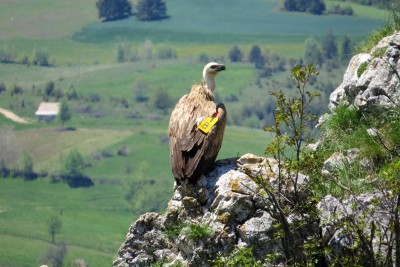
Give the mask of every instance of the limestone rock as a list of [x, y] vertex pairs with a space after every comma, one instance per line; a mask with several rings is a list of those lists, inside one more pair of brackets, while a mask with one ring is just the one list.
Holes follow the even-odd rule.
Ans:
[[[185, 266], [211, 266], [214, 259], [219, 255], [227, 255], [237, 248], [244, 246], [251, 246], [258, 257], [263, 258], [266, 254], [282, 250], [280, 243], [274, 239], [274, 220], [268, 212], [268, 206], [261, 200], [262, 189], [256, 184], [255, 179], [262, 177], [273, 184], [276, 180], [277, 162], [273, 159], [265, 158], [246, 153], [243, 157], [218, 161], [215, 168], [205, 176], [198, 180], [196, 184], [185, 184], [175, 185], [173, 195], [164, 214], [150, 213], [144, 214], [135, 222], [131, 226], [124, 242], [118, 251], [118, 255], [113, 264], [114, 267], [149, 266], [157, 262], [179, 263]], [[193, 234], [190, 229], [194, 226], [203, 228], [204, 234]], [[306, 178], [302, 176], [299, 180], [306, 182]]]
[[332, 254], [328, 256], [328, 261], [334, 259], [331, 257], [340, 257], [345, 254], [354, 244], [358, 234], [354, 232], [347, 232], [343, 229], [343, 225], [344, 220], [349, 221], [363, 225], [362, 230], [363, 234], [370, 239], [371, 231], [375, 231], [372, 240], [374, 253], [380, 253], [384, 257], [389, 249], [385, 246], [390, 243], [391, 236], [387, 234], [388, 228], [390, 221], [390, 211], [395, 205], [395, 198], [390, 196], [390, 192], [386, 192], [386, 194], [378, 193], [363, 194], [358, 196], [353, 196], [349, 198], [341, 200], [330, 195], [326, 196], [318, 203], [317, 207], [320, 211], [321, 228], [323, 239], [332, 249]]
[[[343, 82], [330, 96], [330, 100], [329, 107], [331, 111], [341, 102], [348, 106], [351, 102], [357, 108], [365, 110], [369, 110], [373, 107], [389, 107], [400, 104], [399, 76], [398, 71], [400, 68], [399, 56], [400, 58], [400, 31], [390, 36], [386, 37], [379, 42], [368, 54], [357, 54], [351, 59], [348, 67], [344, 75]], [[367, 64], [364, 73], [359, 69], [362, 64]]]

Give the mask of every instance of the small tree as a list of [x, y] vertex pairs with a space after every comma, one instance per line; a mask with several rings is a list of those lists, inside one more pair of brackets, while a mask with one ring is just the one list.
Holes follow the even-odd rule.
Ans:
[[238, 62], [242, 61], [243, 57], [243, 54], [239, 47], [236, 44], [229, 52], [229, 57], [232, 63], [233, 62]]
[[160, 20], [168, 18], [167, 11], [167, 7], [165, 1], [161, 0], [139, 0], [136, 7], [137, 11], [136, 15], [137, 19], [145, 21], [158, 20]]
[[311, 38], [306, 39], [304, 43], [304, 60], [306, 64], [317, 64], [321, 66], [323, 62], [323, 56], [318, 44], [314, 38], [310, 37]]
[[[314, 246], [313, 240], [318, 240], [318, 236], [311, 235], [307, 237], [307, 244], [300, 244], [302, 228], [315, 223], [317, 219], [315, 206], [310, 193], [310, 184], [300, 182], [302, 176], [301, 171], [310, 171], [304, 156], [304, 148], [313, 141], [309, 136], [308, 126], [318, 117], [310, 111], [310, 104], [320, 94], [306, 90], [306, 86], [309, 82], [311, 77], [318, 74], [312, 65], [306, 66], [296, 66], [292, 68], [292, 75], [296, 83], [297, 93], [295, 98], [288, 98], [283, 91], [271, 93], [277, 100], [277, 107], [274, 116], [274, 125], [265, 129], [272, 134], [272, 142], [268, 144], [265, 152], [276, 158], [277, 166], [276, 170], [269, 165], [270, 171], [277, 176], [277, 184], [273, 186], [270, 183], [270, 178], [259, 178], [258, 183], [265, 191], [263, 199], [268, 208], [268, 212], [276, 221], [277, 232], [276, 237], [282, 246], [284, 256], [287, 262], [301, 266], [309, 266], [310, 261], [315, 260], [314, 256], [318, 254], [318, 245]], [[310, 246], [313, 256], [303, 252], [306, 247]], [[310, 213], [309, 217], [303, 216]]]
[[55, 85], [53, 81], [49, 81], [51, 82], [46, 83], [45, 90], [46, 95], [49, 96], [53, 96], [54, 94]]
[[22, 159], [22, 172], [23, 176], [27, 179], [30, 179], [35, 178], [36, 175], [35, 174], [33, 168], [33, 160], [31, 155], [26, 151], [24, 151]]
[[250, 61], [248, 62], [254, 63], [258, 62], [262, 57], [262, 53], [261, 48], [257, 45], [253, 45], [250, 51], [248, 60]]
[[83, 173], [84, 165], [84, 161], [82, 156], [76, 149], [72, 149], [69, 153], [67, 157], [65, 158], [63, 174], [68, 178], [79, 178], [85, 175]]
[[34, 66], [35, 65], [48, 67], [46, 66], [50, 66], [49, 57], [48, 53], [42, 50], [36, 50], [35, 53], [33, 61]]
[[132, 15], [132, 8], [131, 4], [129, 0], [99, 0], [96, 2], [96, 6], [98, 10], [98, 16], [105, 21], [109, 21], [121, 19], [126, 18]]
[[52, 240], [53, 245], [55, 242], [55, 235], [61, 232], [62, 225], [62, 221], [61, 220], [58, 216], [53, 215], [49, 218], [48, 223], [48, 232], [51, 234]]
[[152, 97], [151, 101], [154, 107], [166, 113], [171, 106], [172, 108], [173, 102], [168, 92], [165, 88], [160, 88], [156, 90]]
[[72, 149], [66, 158], [61, 158], [62, 164], [63, 162], [64, 167], [62, 171], [62, 175], [63, 177], [70, 187], [88, 187], [94, 185], [93, 181], [88, 177], [84, 175], [85, 162], [82, 156], [76, 149]]
[[64, 127], [65, 122], [71, 119], [71, 114], [69, 108], [69, 107], [66, 101], [63, 101], [61, 104], [59, 117], [62, 124], [62, 127]]
[[1, 94], [6, 91], [6, 85], [2, 82], [0, 82], [0, 94]]
[[349, 35], [346, 35], [343, 41], [342, 46], [342, 51], [341, 57], [343, 61], [349, 60], [351, 58], [353, 51], [353, 44], [351, 39]]
[[327, 59], [333, 59], [338, 55], [338, 51], [336, 42], [336, 38], [333, 33], [331, 29], [325, 37], [323, 41], [322, 49], [324, 57]]

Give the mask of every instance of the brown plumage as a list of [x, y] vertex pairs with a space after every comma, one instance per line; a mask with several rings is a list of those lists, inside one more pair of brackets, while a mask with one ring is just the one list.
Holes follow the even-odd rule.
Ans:
[[[193, 85], [190, 93], [182, 97], [177, 104], [171, 115], [169, 126], [170, 158], [172, 171], [174, 176], [177, 181], [187, 180], [194, 183], [200, 176], [208, 171], [215, 161], [222, 144], [223, 137], [226, 121], [226, 110], [223, 104], [215, 105], [213, 92], [215, 88], [215, 77], [220, 71], [225, 70], [225, 66], [214, 62], [210, 62], [204, 67], [203, 74], [203, 83]], [[205, 117], [218, 116], [218, 121], [212, 128], [210, 132], [205, 133], [198, 129], [198, 125]]]

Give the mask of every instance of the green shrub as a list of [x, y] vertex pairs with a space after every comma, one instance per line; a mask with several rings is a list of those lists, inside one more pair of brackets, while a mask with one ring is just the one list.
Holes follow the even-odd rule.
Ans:
[[166, 230], [164, 232], [165, 236], [169, 237], [170, 238], [174, 238], [178, 237], [182, 230], [186, 225], [181, 223], [180, 224], [174, 225], [166, 228]]
[[360, 65], [358, 69], [357, 70], [357, 77], [361, 77], [361, 76], [365, 71], [367, 68], [368, 64], [367, 60], [366, 62], [364, 62], [361, 64]]
[[213, 263], [213, 267], [238, 267], [236, 266], [245, 267], [260, 267], [264, 265], [261, 261], [257, 261], [253, 253], [253, 249], [250, 247], [243, 247], [233, 252], [229, 255], [226, 257], [218, 257]]
[[186, 226], [186, 227], [182, 229], [186, 235], [189, 239], [205, 239], [209, 238], [213, 235], [213, 231], [208, 224], [204, 224], [202, 225], [193, 223]]

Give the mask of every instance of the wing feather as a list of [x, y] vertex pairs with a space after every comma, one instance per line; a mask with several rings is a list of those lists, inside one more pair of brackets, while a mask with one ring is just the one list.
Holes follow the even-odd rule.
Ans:
[[171, 165], [174, 176], [178, 179], [184, 179], [195, 180], [202, 174], [209, 170], [216, 158], [222, 143], [222, 139], [226, 121], [225, 111], [217, 123], [209, 133], [205, 134], [198, 129], [197, 124], [197, 118], [211, 116], [217, 111], [217, 106], [213, 101], [202, 98], [195, 98], [189, 94], [184, 96], [180, 99], [171, 115], [169, 128], [171, 155]]

